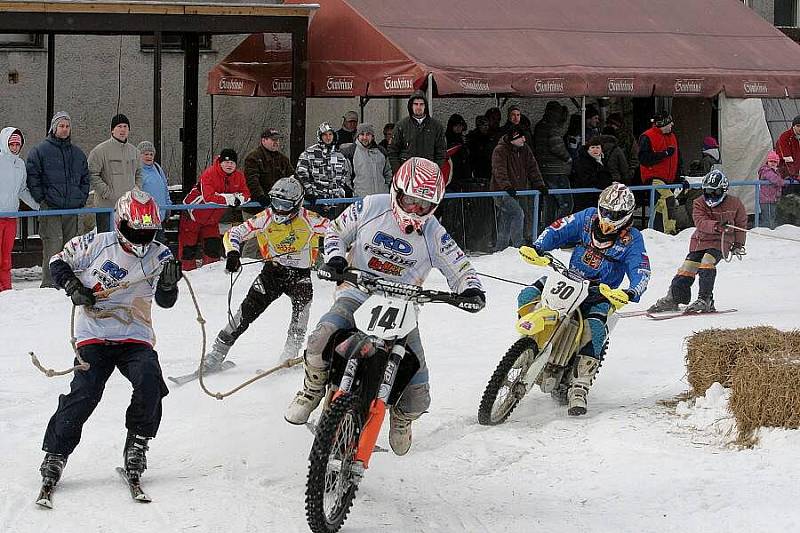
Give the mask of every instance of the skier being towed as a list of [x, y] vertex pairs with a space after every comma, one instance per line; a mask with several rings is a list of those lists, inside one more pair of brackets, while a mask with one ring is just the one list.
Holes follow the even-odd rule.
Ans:
[[[332, 279], [338, 279], [349, 265], [387, 279], [422, 286], [432, 267], [436, 267], [446, 278], [450, 289], [471, 306], [464, 306], [473, 313], [478, 311], [485, 305], [485, 296], [478, 276], [465, 255], [433, 214], [444, 194], [445, 184], [438, 165], [426, 159], [414, 157], [405, 162], [394, 176], [390, 194], [370, 195], [353, 204], [331, 223], [326, 233], [324, 251], [325, 263], [320, 270], [327, 272]], [[328, 380], [330, 362], [323, 359], [323, 351], [336, 331], [354, 327], [353, 313], [367, 300], [367, 294], [347, 283], [343, 283], [338, 288], [333, 306], [322, 318], [309, 337], [304, 359], [305, 375], [303, 386], [288, 407], [285, 418], [289, 423], [303, 425], [323, 398]], [[407, 336], [406, 347], [419, 359], [419, 367], [390, 411], [389, 443], [396, 455], [406, 455], [411, 445], [411, 422], [421, 416], [430, 405], [428, 372], [418, 327]]]
[[[169, 308], [175, 304], [178, 294], [177, 284], [182, 275], [180, 265], [166, 246], [153, 239], [161, 227], [158, 204], [145, 192], [135, 188], [122, 196], [116, 203], [114, 232], [91, 233], [71, 239], [62, 251], [52, 257], [49, 264], [53, 279], [67, 294], [78, 308], [75, 329], [78, 353], [90, 366], [88, 370], [76, 369], [69, 394], [59, 396], [58, 408], [48, 423], [43, 444], [45, 457], [40, 469], [44, 485], [53, 486], [58, 482], [68, 457], [79, 443], [83, 426], [101, 399], [105, 384], [116, 367], [134, 385], [131, 401], [126, 413], [127, 435], [123, 452], [124, 466], [129, 479], [136, 483], [146, 468], [147, 441], [156, 436], [162, 413], [162, 399], [168, 392], [154, 348], [155, 338], [151, 320], [151, 307], [153, 296], [160, 307]], [[104, 298], [95, 297], [95, 292], [118, 287], [125, 282], [130, 282]]]

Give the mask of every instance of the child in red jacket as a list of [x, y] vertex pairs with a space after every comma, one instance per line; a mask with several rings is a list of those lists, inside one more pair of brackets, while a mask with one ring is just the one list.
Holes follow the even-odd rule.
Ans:
[[[212, 165], [204, 170], [195, 186], [184, 199], [184, 204], [220, 204], [235, 207], [248, 202], [250, 195], [244, 174], [237, 170], [238, 155], [232, 148], [223, 149]], [[197, 266], [196, 261], [202, 258], [202, 265], [217, 261], [224, 253], [219, 227], [219, 222], [224, 214], [225, 209], [200, 209], [184, 211], [181, 216], [179, 234], [179, 253], [183, 271], [194, 270]]]
[[716, 274], [716, 263], [730, 252], [741, 259], [746, 254], [744, 246], [747, 232], [730, 227], [746, 228], [747, 214], [741, 201], [734, 196], [727, 195], [728, 179], [721, 170], [712, 170], [702, 179], [703, 196], [696, 198], [693, 205], [693, 216], [696, 228], [690, 240], [689, 252], [673, 279], [667, 294], [649, 308], [648, 312], [678, 311], [678, 304], [688, 304], [691, 299], [691, 289], [695, 276], [699, 277], [699, 291], [698, 298], [684, 309], [688, 313], [715, 312], [713, 291]]

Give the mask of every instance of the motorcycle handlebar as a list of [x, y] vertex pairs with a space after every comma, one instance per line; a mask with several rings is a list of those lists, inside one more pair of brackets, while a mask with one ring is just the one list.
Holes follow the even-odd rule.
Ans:
[[339, 283], [344, 282], [351, 283], [368, 294], [379, 293], [400, 298], [420, 304], [431, 303], [445, 303], [456, 306], [460, 303], [457, 296], [449, 292], [423, 289], [419, 286], [381, 278], [365, 271], [354, 268], [348, 268], [340, 275], [332, 275], [328, 272], [323, 275], [319, 275], [320, 278]]

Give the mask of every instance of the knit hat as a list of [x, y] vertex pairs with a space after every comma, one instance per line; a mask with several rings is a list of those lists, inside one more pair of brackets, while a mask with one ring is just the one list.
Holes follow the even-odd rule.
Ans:
[[703, 150], [707, 150], [717, 148], [719, 148], [719, 145], [716, 139], [712, 136], [706, 136], [703, 140], [703, 144], [702, 146]]
[[122, 124], [126, 124], [130, 129], [130, 122], [128, 118], [123, 114], [117, 114], [112, 118], [111, 123], [111, 129], [113, 130], [117, 125]]
[[235, 150], [229, 148], [221, 150], [219, 158], [220, 162], [229, 161], [236, 163], [238, 162], [238, 156]]
[[796, 115], [792, 121], [792, 126], [800, 125], [800, 115]]
[[347, 111], [343, 117], [344, 121], [349, 121], [353, 120], [358, 121], [358, 114], [354, 111]]
[[15, 130], [15, 132], [11, 134], [8, 140], [8, 144], [10, 145], [13, 143], [17, 143], [21, 145], [22, 145], [23, 141], [21, 135], [17, 132]]
[[770, 150], [767, 155], [766, 160], [767, 162], [772, 161], [780, 162], [780, 158], [779, 154], [775, 151], [774, 150]]
[[51, 121], [49, 133], [55, 134], [57, 127], [59, 121], [63, 119], [71, 122], [70, 116], [64, 111], [60, 111], [55, 113]]
[[665, 111], [660, 112], [656, 113], [652, 120], [655, 126], [661, 128], [673, 123], [673, 120], [671, 115]]
[[375, 137], [375, 129], [373, 124], [369, 123], [359, 123], [356, 130], [357, 135], [366, 134], [371, 134]]
[[509, 142], [513, 141], [522, 137], [524, 138], [524, 132], [522, 128], [515, 124], [508, 132], [507, 137]]
[[140, 153], [151, 152], [155, 154], [156, 152], [155, 145], [151, 142], [146, 140], [141, 142], [140, 142], [137, 147]]

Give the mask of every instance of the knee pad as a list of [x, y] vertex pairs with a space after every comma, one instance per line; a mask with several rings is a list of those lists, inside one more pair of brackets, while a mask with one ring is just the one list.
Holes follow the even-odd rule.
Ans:
[[319, 368], [327, 367], [327, 363], [323, 359], [323, 353], [328, 342], [333, 334], [339, 329], [333, 324], [326, 322], [320, 322], [311, 334], [308, 339], [305, 357], [307, 362], [313, 366]]
[[408, 415], [420, 415], [428, 410], [431, 402], [429, 382], [428, 383], [412, 384], [408, 385], [395, 406]]
[[183, 246], [181, 260], [191, 260], [200, 259], [202, 256], [199, 245], [190, 245], [186, 246]]
[[220, 258], [224, 253], [224, 249], [221, 237], [211, 237], [204, 239], [203, 244], [203, 251], [206, 256], [214, 258]]

